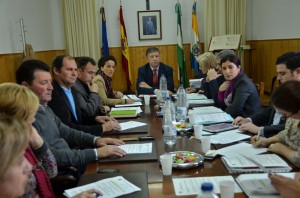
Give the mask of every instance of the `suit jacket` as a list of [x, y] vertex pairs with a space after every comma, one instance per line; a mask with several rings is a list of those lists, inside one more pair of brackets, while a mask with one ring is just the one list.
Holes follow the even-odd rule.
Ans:
[[266, 137], [270, 137], [277, 134], [281, 131], [284, 130], [285, 126], [286, 118], [283, 116], [282, 116], [278, 125], [271, 125], [273, 124], [273, 120], [276, 112], [274, 108], [271, 106], [265, 108], [260, 112], [256, 113], [250, 117], [252, 121], [252, 123], [258, 126], [263, 126], [264, 128], [264, 136]]
[[232, 94], [232, 101], [230, 106], [226, 106], [224, 102], [225, 101], [219, 102], [220, 107], [226, 112], [230, 114], [233, 118], [236, 118], [237, 116], [248, 117], [255, 113], [256, 112], [261, 111], [261, 107], [259, 97], [257, 90], [255, 86], [246, 74], [242, 74], [235, 82]]
[[[158, 86], [154, 87], [153, 86], [153, 72], [148, 62], [147, 64], [143, 66], [138, 69], [138, 78], [136, 84], [136, 89], [139, 95], [140, 94], [153, 94], [155, 89], [159, 89], [159, 84], [158, 82]], [[158, 79], [160, 79], [161, 75], [164, 74], [167, 80], [167, 87], [169, 91], [174, 92], [174, 88], [173, 73], [173, 69], [169, 66], [166, 65], [162, 63], [160, 63], [158, 73]], [[145, 82], [153, 88], [151, 89], [138, 87], [140, 82]]]
[[[98, 124], [90, 125], [84, 125], [83, 120], [78, 101], [77, 92], [75, 88], [73, 86], [71, 89], [75, 104], [77, 117], [77, 121], [76, 119], [72, 112], [72, 109], [67, 97], [60, 85], [56, 82], [58, 81], [53, 80], [53, 84], [52, 99], [48, 104], [48, 105], [56, 115], [60, 118], [62, 122], [72, 128], [86, 132], [100, 137], [103, 131], [102, 125]], [[95, 118], [91, 116], [92, 117], [87, 117], [84, 119], [88, 119], [95, 120]]]
[[102, 105], [101, 101], [101, 97], [96, 93], [94, 92], [90, 92], [87, 85], [82, 82], [78, 79], [77, 79], [74, 85], [75, 90], [76, 88], [78, 98], [78, 102], [80, 110], [84, 118], [86, 116], [91, 117], [95, 117], [99, 115], [101, 115], [100, 108]]

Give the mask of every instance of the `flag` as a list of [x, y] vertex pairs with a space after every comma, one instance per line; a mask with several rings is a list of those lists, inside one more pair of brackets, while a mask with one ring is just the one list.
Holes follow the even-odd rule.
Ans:
[[175, 6], [175, 11], [177, 14], [177, 55], [178, 63], [180, 78], [180, 84], [183, 84], [184, 87], [187, 87], [188, 83], [187, 78], [185, 61], [184, 57], [183, 42], [182, 36], [181, 19], [181, 7], [180, 3], [177, 3]]
[[104, 8], [104, 4], [103, 3], [100, 9], [100, 12], [102, 20], [102, 43], [101, 54], [102, 56], [109, 55], [109, 51], [107, 35], [106, 22], [105, 12]]
[[197, 18], [196, 7], [196, 2], [194, 2], [192, 9], [192, 26], [191, 35], [190, 54], [191, 66], [194, 71], [194, 73], [198, 76], [200, 73], [199, 69], [199, 65], [196, 59], [201, 53], [201, 48], [199, 35]]
[[128, 42], [127, 38], [125, 25], [124, 22], [122, 9], [122, 5], [120, 5], [119, 15], [120, 21], [120, 28], [121, 40], [122, 58], [122, 66], [126, 74], [127, 88], [128, 91], [131, 90], [131, 73], [129, 65], [130, 67], [129, 51]]

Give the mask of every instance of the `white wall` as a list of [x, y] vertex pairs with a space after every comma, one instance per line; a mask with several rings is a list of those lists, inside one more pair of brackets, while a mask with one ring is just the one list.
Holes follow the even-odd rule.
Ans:
[[296, 38], [300, 38], [300, 0], [248, 0], [247, 27], [247, 40], [258, 40], [277, 39]]
[[[177, 32], [177, 20], [175, 10], [175, 5], [178, 0], [149, 0], [150, 4], [150, 10], [161, 10], [162, 34], [162, 40], [144, 40], [140, 41], [138, 35], [138, 22], [137, 11], [146, 11], [146, 0], [122, 0], [122, 5], [124, 20], [126, 28], [127, 35], [129, 46], [140, 46], [157, 45], [174, 44], [178, 41], [176, 40]], [[108, 37], [109, 47], [116, 47], [120, 46], [120, 39], [119, 22], [118, 15], [120, 4], [120, 0], [105, 0], [105, 6], [107, 25], [107, 31]], [[183, 43], [189, 43], [191, 31], [191, 25], [192, 7], [194, 0], [180, 0], [182, 11], [182, 19]], [[203, 5], [203, 0], [197, 0], [197, 9], [200, 35], [203, 35], [203, 25], [201, 25], [201, 19], [203, 19], [202, 13]]]
[[60, 0], [12, 0], [0, 0], [0, 53], [12, 53], [21, 52], [23, 48], [21, 40], [21, 30], [20, 25], [17, 21], [21, 18], [23, 18], [25, 26], [26, 34], [26, 42], [32, 44], [34, 50], [37, 51], [57, 49], [65, 49], [63, 27], [63, 23], [62, 18]]

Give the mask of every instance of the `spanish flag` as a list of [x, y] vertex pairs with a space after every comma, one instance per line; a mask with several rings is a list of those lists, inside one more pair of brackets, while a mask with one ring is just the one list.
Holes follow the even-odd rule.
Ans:
[[130, 68], [130, 60], [128, 42], [126, 32], [126, 30], [124, 22], [122, 9], [122, 5], [120, 5], [119, 15], [120, 21], [120, 28], [121, 40], [122, 58], [122, 66], [126, 74], [127, 86], [127, 90], [130, 91], [131, 89], [131, 80], [132, 80]]

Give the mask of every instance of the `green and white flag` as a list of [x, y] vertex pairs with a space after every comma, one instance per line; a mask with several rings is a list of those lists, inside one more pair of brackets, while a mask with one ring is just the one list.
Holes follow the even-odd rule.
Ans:
[[180, 78], [180, 84], [184, 84], [182, 85], [186, 88], [188, 86], [188, 82], [187, 77], [185, 60], [184, 56], [183, 43], [182, 35], [181, 18], [181, 6], [179, 2], [175, 4], [175, 11], [177, 14], [177, 55]]

